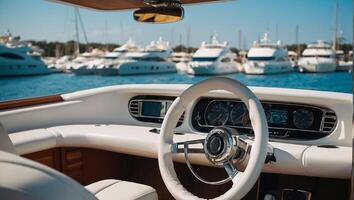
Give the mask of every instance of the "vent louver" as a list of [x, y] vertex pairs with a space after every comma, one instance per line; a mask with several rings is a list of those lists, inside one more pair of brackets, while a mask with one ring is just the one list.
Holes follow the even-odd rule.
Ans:
[[[144, 116], [142, 113], [142, 109], [144, 102], [160, 102], [168, 108], [173, 102], [173, 99], [164, 99], [160, 97], [161, 98], [145, 98], [148, 96], [141, 96], [142, 98], [138, 98], [140, 97], [139, 95], [137, 99], [135, 96], [133, 99], [131, 99], [128, 105], [128, 109], [130, 113], [136, 120], [144, 122], [148, 122], [157, 123], [161, 124], [163, 120], [164, 117]], [[184, 112], [178, 121], [177, 127], [183, 123], [185, 117], [185, 113]]]
[[336, 114], [332, 111], [326, 110], [328, 111], [325, 111], [323, 116], [321, 128], [321, 131], [329, 133], [333, 131], [337, 123], [337, 118]]
[[131, 114], [131, 115], [135, 116], [139, 116], [140, 110], [138, 109], [140, 109], [139, 105], [139, 101], [137, 100], [132, 100], [129, 105], [129, 110]]

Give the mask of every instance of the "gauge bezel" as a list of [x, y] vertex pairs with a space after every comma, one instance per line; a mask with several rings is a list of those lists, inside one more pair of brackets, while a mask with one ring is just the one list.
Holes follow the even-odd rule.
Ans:
[[[224, 103], [216, 100], [214, 101], [209, 102], [204, 112], [204, 118], [207, 125], [212, 126], [224, 126], [227, 122], [229, 119], [230, 115], [230, 111], [227, 107], [227, 105], [225, 107], [227, 110], [227, 117], [224, 122], [223, 124], [217, 125], [210, 124], [208, 121], [208, 112], [209, 108], [211, 105], [211, 104], [215, 102], [219, 104], [220, 103]], [[224, 102], [226, 105], [227, 103], [228, 102]]]
[[248, 110], [246, 106], [241, 102], [232, 102], [233, 105], [241, 104], [242, 108], [244, 109], [242, 114], [240, 115], [238, 119], [241, 120], [239, 123], [234, 123], [232, 112], [234, 111], [236, 107], [235, 106], [230, 110], [229, 119], [232, 125], [232, 126], [243, 125], [245, 124], [243, 122], [242, 124], [242, 119], [239, 119], [245, 116], [243, 115], [249, 115], [248, 112]]
[[[292, 115], [293, 117], [292, 122], [295, 127], [299, 129], [306, 129], [312, 126], [313, 126], [313, 125], [315, 121], [315, 114], [311, 111], [309, 109], [303, 108], [299, 108], [301, 109], [298, 109], [294, 111], [293, 111]], [[298, 127], [295, 122], [296, 119], [295, 116], [297, 112], [301, 112], [299, 111], [304, 111], [312, 114], [311, 115], [312, 120], [310, 125], [306, 127]]]

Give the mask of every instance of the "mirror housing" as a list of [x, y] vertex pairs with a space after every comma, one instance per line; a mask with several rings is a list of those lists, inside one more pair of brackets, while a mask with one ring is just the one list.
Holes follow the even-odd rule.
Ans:
[[161, 6], [159, 7], [153, 7], [141, 8], [137, 10], [135, 10], [133, 15], [135, 20], [139, 22], [152, 23], [156, 24], [169, 23], [176, 22], [182, 20], [184, 16], [184, 11], [183, 7], [179, 6]]

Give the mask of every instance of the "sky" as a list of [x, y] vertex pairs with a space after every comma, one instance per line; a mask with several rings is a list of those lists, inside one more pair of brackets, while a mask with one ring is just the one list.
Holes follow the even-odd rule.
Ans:
[[[228, 41], [232, 47], [240, 47], [238, 32], [242, 31], [241, 47], [247, 48], [265, 32], [269, 33], [271, 41], [280, 40], [285, 44], [292, 44], [296, 42], [295, 29], [297, 23], [299, 27], [299, 41], [304, 44], [320, 40], [331, 41], [333, 33], [336, 0], [231, 0], [218, 3], [202, 4], [185, 6], [185, 18], [180, 22], [160, 25], [135, 22], [132, 15], [132, 10], [126, 11], [98, 11], [87, 9], [79, 9], [81, 14], [89, 42], [114, 43], [122, 44], [130, 37], [142, 45], [146, 45], [152, 40], [162, 37], [170, 42], [172, 46], [180, 44], [188, 45], [188, 32], [189, 36], [189, 44], [194, 47], [198, 47], [202, 41], [208, 41], [212, 34], [217, 34], [220, 41]], [[72, 40], [75, 34], [74, 11], [73, 7], [43, 0], [0, 0], [0, 34], [4, 34], [9, 29], [13, 35], [20, 35], [23, 40], [65, 41]], [[345, 38], [347, 43], [352, 43], [353, 37], [353, 0], [338, 0], [339, 5], [338, 28], [338, 33]], [[80, 37], [83, 43], [82, 31]], [[278, 34], [275, 33], [278, 26]]]

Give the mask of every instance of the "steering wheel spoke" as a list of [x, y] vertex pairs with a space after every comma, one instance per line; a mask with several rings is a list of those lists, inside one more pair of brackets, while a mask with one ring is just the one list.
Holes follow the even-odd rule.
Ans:
[[[196, 140], [193, 140], [181, 142], [173, 143], [171, 147], [171, 152], [174, 154], [184, 153], [185, 151], [185, 150], [189, 153], [204, 153], [204, 143], [205, 139], [200, 139]], [[189, 147], [192, 146], [194, 147]], [[200, 147], [197, 147], [198, 146]]]
[[238, 172], [236, 168], [233, 165], [232, 161], [226, 161], [224, 164], [224, 168], [226, 172], [231, 179], [235, 177], [236, 176]]

